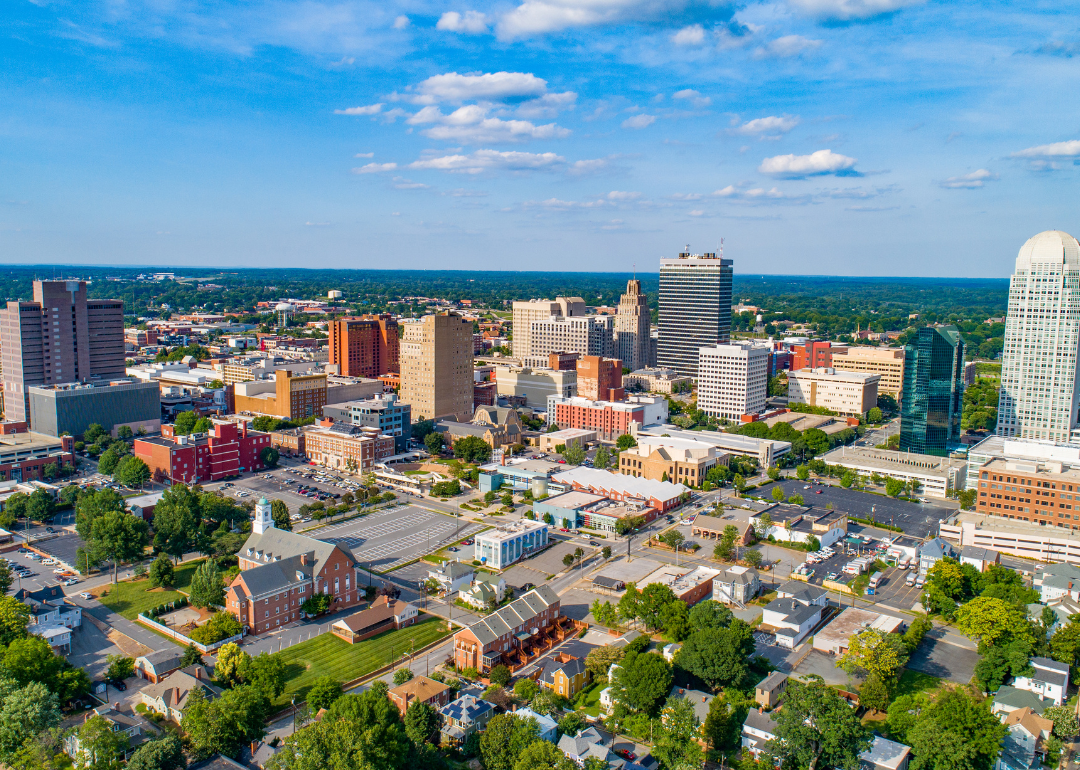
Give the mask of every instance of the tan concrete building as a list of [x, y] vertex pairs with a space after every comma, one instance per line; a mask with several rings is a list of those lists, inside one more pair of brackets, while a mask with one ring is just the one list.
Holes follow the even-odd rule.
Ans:
[[320, 416], [327, 397], [327, 376], [323, 374], [294, 375], [290, 370], [277, 370], [273, 380], [263, 380], [237, 383], [234, 387], [234, 408], [237, 413], [247, 412], [296, 420], [314, 416]]
[[586, 312], [584, 300], [580, 297], [557, 297], [555, 301], [537, 300], [514, 302], [512, 306], [513, 322], [512, 354], [516, 358], [521, 359], [532, 354], [531, 343], [531, 325], [533, 321], [547, 321], [553, 316], [571, 317], [584, 316]]
[[823, 367], [793, 371], [788, 374], [788, 396], [789, 404], [801, 403], [824, 408], [843, 416], [861, 416], [877, 404], [878, 386], [881, 375], [865, 372], [848, 372]]
[[838, 371], [875, 373], [881, 375], [878, 387], [879, 392], [893, 396], [899, 405], [902, 396], [905, 356], [903, 348], [869, 347], [851, 347], [844, 353], [833, 353], [832, 358], [832, 367]]
[[730, 456], [717, 450], [713, 445], [698, 441], [666, 437], [649, 437], [639, 436], [638, 446], [619, 452], [619, 470], [621, 474], [657, 481], [667, 481], [693, 486], [701, 486], [709, 470], [719, 464], [727, 466]]
[[670, 394], [684, 388], [693, 387], [693, 378], [678, 375], [674, 369], [642, 368], [623, 375], [623, 384], [625, 389], [632, 392], [638, 390], [649, 392]]
[[447, 312], [401, 323], [404, 332], [399, 347], [399, 358], [401, 381], [399, 396], [400, 400], [411, 405], [413, 422], [453, 415], [458, 419], [468, 420], [473, 414], [473, 346], [471, 322], [455, 313]]
[[646, 295], [643, 291], [639, 280], [633, 279], [628, 281], [625, 293], [621, 295], [614, 322], [615, 356], [621, 360], [625, 366], [632, 370], [642, 369], [651, 365], [650, 354], [650, 328], [651, 316]]
[[561, 370], [510, 366], [497, 366], [494, 375], [498, 395], [511, 399], [518, 398], [524, 399], [524, 405], [533, 408], [546, 408], [549, 395], [568, 399], [577, 396], [578, 375], [576, 369], [565, 369]]

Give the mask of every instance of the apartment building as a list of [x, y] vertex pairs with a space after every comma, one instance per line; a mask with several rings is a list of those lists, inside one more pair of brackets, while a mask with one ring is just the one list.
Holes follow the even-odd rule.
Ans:
[[880, 375], [879, 386], [879, 394], [883, 393], [892, 396], [898, 403], [902, 403], [902, 395], [904, 383], [904, 372], [905, 352], [903, 348], [874, 347], [849, 347], [846, 352], [831, 354], [831, 366], [838, 371], [875, 373]]
[[302, 618], [300, 605], [317, 593], [331, 595], [331, 614], [364, 602], [359, 562], [347, 546], [325, 542], [276, 528], [273, 522], [270, 503], [264, 498], [258, 501], [251, 535], [237, 554], [241, 571], [226, 590], [225, 608], [254, 634], [264, 633]]
[[549, 397], [572, 398], [578, 395], [578, 375], [576, 369], [537, 368], [501, 365], [495, 368], [494, 379], [498, 396], [505, 397], [510, 401], [534, 409], [546, 409]]
[[510, 604], [458, 631], [454, 636], [454, 655], [456, 668], [460, 670], [473, 667], [483, 675], [501, 663], [514, 667], [527, 663], [529, 659], [550, 646], [554, 638], [560, 634], [563, 619], [559, 597], [548, 585], [542, 585], [525, 594]]
[[132, 453], [144, 461], [157, 481], [169, 480], [190, 485], [207, 481], [216, 481], [239, 475], [243, 471], [261, 470], [264, 466], [260, 457], [262, 451], [271, 446], [271, 438], [269, 434], [248, 429], [247, 422], [214, 422], [209, 433], [175, 436], [171, 425], [162, 425], [162, 435], [135, 439]]
[[694, 380], [689, 377], [679, 376], [673, 369], [665, 368], [642, 368], [623, 375], [623, 387], [629, 391], [640, 390], [650, 392], [669, 394], [676, 392], [680, 388], [687, 388], [692, 387]]
[[1069, 467], [1060, 462], [1016, 462], [996, 458], [981, 467], [978, 472], [978, 492], [976, 512], [1074, 531], [1080, 528], [1080, 467]]
[[382, 374], [399, 371], [399, 345], [398, 322], [389, 314], [345, 318], [332, 321], [328, 324], [329, 344], [329, 365], [336, 366], [339, 374], [347, 376], [375, 378]]
[[613, 441], [623, 434], [630, 433], [632, 424], [642, 426], [658, 424], [667, 420], [667, 402], [660, 397], [652, 398], [645, 396], [626, 401], [595, 401], [584, 398], [548, 398], [548, 421], [558, 425], [560, 429], [574, 428], [595, 431], [601, 441]]
[[400, 400], [411, 405], [413, 419], [417, 421], [454, 415], [467, 420], [473, 413], [473, 355], [471, 322], [455, 313], [448, 312], [404, 322], [399, 355], [401, 382], [399, 393]]
[[530, 354], [522, 358], [522, 363], [529, 366], [546, 366], [550, 354], [556, 352], [607, 357], [614, 357], [614, 316], [607, 315], [576, 317], [552, 317], [531, 322], [528, 330]]
[[658, 366], [675, 369], [680, 375], [697, 378], [699, 363], [699, 348], [728, 343], [730, 337], [733, 261], [711, 253], [696, 255], [683, 251], [675, 258], [661, 258], [659, 288], [659, 336], [657, 346], [656, 362]]
[[699, 364], [697, 376], [698, 407], [710, 415], [736, 421], [744, 415], [752, 415], [761, 412], [766, 406], [768, 379], [767, 372], [770, 349], [766, 346], [744, 343], [736, 343], [702, 347], [699, 352]]
[[123, 322], [123, 304], [121, 300], [88, 299], [86, 281], [33, 281], [33, 301], [9, 302], [0, 312], [0, 347], [5, 415], [7, 421], [30, 421], [29, 386], [92, 381], [123, 377], [125, 372], [125, 342]]
[[600, 356], [584, 355], [577, 359], [576, 366], [579, 396], [595, 400], [621, 401], [625, 396], [622, 380], [622, 363], [619, 359], [605, 358]]
[[277, 370], [288, 370], [296, 374], [306, 374], [318, 369], [318, 364], [312, 361], [287, 361], [282, 358], [252, 356], [254, 357], [230, 359], [222, 362], [219, 367], [221, 374], [220, 378], [225, 385], [264, 379], [272, 379]]
[[554, 316], [567, 318], [571, 317], [584, 316], [586, 312], [585, 301], [580, 297], [557, 297], [555, 301], [545, 300], [517, 301], [512, 304], [513, 326], [512, 353], [515, 358], [522, 360], [526, 357], [532, 355], [530, 331], [532, 321], [545, 321]]
[[639, 436], [637, 446], [619, 452], [619, 471], [623, 474], [658, 481], [672, 481], [691, 486], [701, 486], [709, 470], [719, 464], [727, 466], [730, 456], [719, 451], [711, 444], [675, 438]]
[[847, 346], [827, 341], [815, 340], [807, 340], [799, 344], [793, 345], [791, 349], [792, 355], [791, 370], [811, 369], [833, 366], [833, 356], [846, 354], [850, 350]]
[[861, 417], [877, 404], [879, 374], [864, 372], [842, 372], [832, 368], [818, 368], [793, 371], [788, 374], [788, 400], [790, 404], [804, 404], [825, 408], [841, 416]]
[[289, 420], [297, 420], [321, 415], [323, 407], [327, 402], [327, 375], [321, 373], [297, 375], [287, 369], [274, 371], [274, 379], [237, 383], [234, 387], [234, 411], [274, 416]]
[[386, 435], [394, 437], [396, 453], [407, 451], [407, 443], [411, 436], [411, 405], [402, 402], [394, 393], [376, 395], [371, 398], [327, 405], [323, 410], [324, 417], [330, 417], [336, 422], [342, 422], [376, 429]]

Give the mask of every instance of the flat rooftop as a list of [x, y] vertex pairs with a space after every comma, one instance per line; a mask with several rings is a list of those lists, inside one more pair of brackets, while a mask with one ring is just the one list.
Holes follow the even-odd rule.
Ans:
[[904, 472], [923, 476], [947, 478], [952, 470], [966, 469], [967, 463], [965, 459], [942, 457], [912, 453], [856, 447], [839, 447], [823, 455], [821, 459], [827, 463], [835, 465], [856, 466], [886, 472]]
[[875, 628], [890, 634], [895, 631], [904, 623], [900, 618], [854, 607], [845, 609], [827, 625], [815, 634], [814, 645], [815, 649], [836, 649], [841, 646], [846, 647], [849, 639], [867, 628]]
[[570, 491], [545, 499], [542, 503], [546, 505], [550, 505], [569, 510], [576, 510], [584, 507], [608, 499], [603, 496], [581, 491]]
[[611, 562], [596, 574], [626, 583], [637, 582], [654, 572], [661, 567], [661, 563], [647, 558], [634, 558], [629, 561], [624, 557]]
[[698, 567], [690, 568], [671, 565], [664, 565], [640, 581], [637, 586], [640, 591], [650, 584], [657, 583], [668, 586], [677, 594], [685, 592], [705, 582], [711, 582], [717, 575], [721, 574], [721, 570], [704, 567]]
[[650, 428], [646, 431], [640, 431], [638, 435], [639, 443], [642, 438], [661, 437], [661, 434], [667, 434], [672, 438], [677, 438], [708, 443], [721, 449], [738, 454], [749, 454], [758, 455], [763, 447], [772, 445], [774, 454], [782, 454], [790, 450], [791, 446], [790, 442], [756, 438], [739, 434], [725, 433], [714, 431], [687, 431], [672, 425], [666, 424]]

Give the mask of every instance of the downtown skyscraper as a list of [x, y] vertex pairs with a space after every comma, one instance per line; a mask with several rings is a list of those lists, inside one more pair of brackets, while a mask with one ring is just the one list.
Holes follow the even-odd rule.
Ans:
[[635, 278], [628, 281], [625, 293], [621, 295], [614, 321], [615, 355], [622, 361], [622, 365], [633, 371], [650, 366], [650, 327], [651, 315], [646, 296], [642, 289], [640, 281]]
[[1029, 239], [1020, 249], [1011, 279], [1002, 359], [1003, 363], [997, 431], [1001, 436], [1045, 440], [1061, 443], [1080, 440], [1075, 434], [1080, 396], [1077, 384], [1080, 366], [1080, 245], [1074, 237], [1061, 231], [1045, 231]]
[[903, 394], [899, 448], [904, 451], [945, 457], [960, 442], [963, 389], [964, 343], [956, 326], [932, 327], [928, 326], [920, 329], [914, 339], [905, 346]]
[[675, 369], [678, 374], [696, 378], [698, 374], [699, 349], [728, 343], [730, 338], [733, 262], [714, 253], [694, 255], [684, 251], [675, 258], [661, 258], [659, 290], [659, 338], [657, 350], [657, 366]]

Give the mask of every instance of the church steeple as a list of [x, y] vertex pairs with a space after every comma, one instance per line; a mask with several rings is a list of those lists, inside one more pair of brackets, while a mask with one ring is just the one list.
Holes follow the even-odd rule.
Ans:
[[275, 528], [271, 512], [271, 504], [266, 498], [262, 498], [256, 503], [255, 516], [252, 529], [253, 534], [263, 534], [266, 530]]

